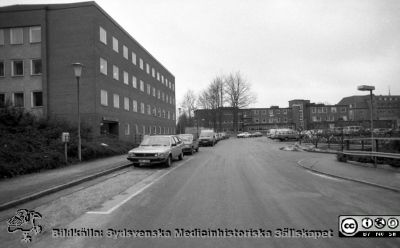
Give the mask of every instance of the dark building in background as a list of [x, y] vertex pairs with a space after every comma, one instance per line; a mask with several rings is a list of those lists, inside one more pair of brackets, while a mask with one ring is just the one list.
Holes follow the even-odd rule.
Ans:
[[83, 3], [39, 5], [14, 5], [0, 8], [0, 106], [9, 100], [14, 106], [23, 108], [36, 115], [48, 118], [60, 118], [75, 122], [77, 118], [77, 87], [71, 63], [79, 62], [85, 65], [80, 82], [80, 109], [82, 121], [91, 127], [95, 135], [113, 135], [125, 140], [131, 140], [138, 134], [170, 134], [175, 132], [175, 78], [167, 69], [102, 9], [94, 2], [81, 2]]
[[[377, 121], [387, 121], [387, 123], [392, 123], [392, 127], [399, 127], [400, 123], [400, 95], [374, 95], [372, 99], [373, 99], [373, 118], [374, 122]], [[349, 121], [369, 121], [371, 113], [371, 102], [369, 94], [364, 96], [356, 96], [344, 97], [338, 104], [349, 105]]]

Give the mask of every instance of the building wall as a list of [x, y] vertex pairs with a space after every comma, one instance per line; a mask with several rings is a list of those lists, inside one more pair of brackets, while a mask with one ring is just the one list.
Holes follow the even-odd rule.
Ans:
[[[43, 68], [46, 63], [46, 52], [44, 48], [46, 41], [44, 38], [45, 33], [44, 29], [46, 26], [45, 12], [40, 9], [27, 12], [20, 11], [14, 12], [6, 11], [9, 9], [0, 9], [0, 29], [2, 29], [4, 34], [4, 45], [0, 45], [0, 61], [4, 62], [4, 77], [0, 77], [0, 94], [4, 94], [6, 99], [12, 102], [13, 98], [13, 93], [24, 93], [24, 108], [37, 116], [44, 116], [47, 110], [46, 87], [46, 70]], [[23, 44], [10, 44], [10, 28], [23, 28]], [[23, 60], [24, 68], [24, 72], [23, 76], [11, 76], [11, 60]], [[41, 35], [41, 42], [35, 43], [30, 42], [29, 28], [33, 26], [39, 26], [42, 28]], [[42, 59], [42, 75], [31, 75], [31, 59]], [[43, 106], [32, 106], [32, 92], [43, 92]]]
[[[45, 55], [43, 66], [43, 75], [44, 81], [43, 90], [46, 94], [45, 108], [48, 107], [47, 117], [52, 118], [60, 118], [73, 122], [77, 122], [77, 83], [73, 71], [72, 63], [77, 62], [83, 63], [84, 67], [80, 81], [80, 106], [81, 120], [91, 126], [96, 137], [110, 122], [120, 139], [133, 140], [136, 134], [175, 133], [175, 77], [94, 2], [86, 2], [74, 4], [19, 6], [0, 9], [8, 13], [8, 18], [19, 20], [24, 17], [17, 12], [10, 13], [12, 9], [21, 11], [28, 15], [39, 12], [42, 20], [42, 42], [41, 52]], [[100, 58], [107, 59], [107, 76], [100, 72]], [[100, 27], [107, 31], [107, 44], [103, 44], [100, 40]], [[108, 102], [107, 106], [101, 103], [101, 89], [108, 92]], [[119, 70], [119, 80], [113, 79], [113, 65], [118, 66]], [[118, 52], [113, 50], [113, 37], [118, 38]], [[119, 95], [119, 106], [114, 106], [113, 94]], [[133, 100], [137, 100], [138, 112], [133, 111]], [[128, 47], [128, 59], [124, 57], [123, 46]], [[145, 103], [145, 113], [140, 113], [140, 103]], [[18, 51], [28, 57], [32, 56], [26, 51], [19, 48]], [[124, 102], [125, 98], [129, 99], [129, 109], [125, 109]], [[138, 86], [134, 89], [132, 76], [136, 77]], [[25, 24], [30, 25], [34, 23], [33, 18], [28, 18]], [[140, 89], [140, 80], [145, 83], [144, 93]], [[132, 52], [136, 53], [136, 66], [132, 61]], [[124, 83], [124, 72], [128, 73], [128, 83]], [[35, 81], [29, 78], [27, 84], [36, 85]], [[140, 59], [144, 60], [144, 68], [140, 69]], [[147, 113], [147, 105], [151, 105], [151, 114]], [[147, 93], [147, 83], [151, 88], [150, 94]], [[146, 70], [147, 63], [150, 67], [150, 74]], [[0, 93], [7, 88], [0, 87]], [[156, 106], [156, 113], [152, 112]]]

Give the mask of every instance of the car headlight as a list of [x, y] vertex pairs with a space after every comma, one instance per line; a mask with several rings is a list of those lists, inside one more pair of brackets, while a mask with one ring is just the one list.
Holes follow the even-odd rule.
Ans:
[[133, 152], [128, 152], [128, 154], [130, 157], [134, 157], [135, 155], [135, 153]]
[[165, 157], [169, 154], [167, 153], [156, 153], [155, 156], [158, 157]]

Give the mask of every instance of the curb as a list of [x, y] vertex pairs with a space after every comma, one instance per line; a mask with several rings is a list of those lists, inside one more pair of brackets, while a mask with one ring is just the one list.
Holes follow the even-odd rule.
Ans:
[[313, 151], [309, 150], [305, 150], [303, 151], [317, 153], [332, 154], [337, 154], [338, 152], [339, 151], [335, 152], [321, 151]]
[[0, 205], [0, 211], [6, 210], [15, 206], [31, 201], [50, 194], [79, 184], [84, 182], [89, 181], [101, 176], [109, 174], [118, 170], [120, 170], [129, 167], [132, 163], [128, 161], [126, 162], [122, 162], [121, 161], [122, 165], [109, 169], [104, 170], [88, 176], [63, 184], [38, 192], [32, 194]]
[[303, 159], [298, 161], [297, 160], [297, 165], [305, 169], [313, 172], [319, 174], [336, 178], [364, 184], [388, 190], [393, 191], [397, 193], [400, 193], [400, 189], [387, 186], [370, 182], [362, 180], [349, 177], [345, 177], [332, 174], [324, 172], [311, 168], [308, 167], [302, 164], [303, 161], [307, 159]]

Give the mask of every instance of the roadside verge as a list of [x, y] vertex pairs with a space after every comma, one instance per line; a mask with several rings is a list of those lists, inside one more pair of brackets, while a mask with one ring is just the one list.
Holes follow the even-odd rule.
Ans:
[[377, 168], [372, 168], [357, 166], [347, 163], [336, 162], [334, 157], [327, 157], [325, 158], [317, 158], [303, 159], [298, 161], [297, 165], [312, 172], [336, 178], [347, 180], [381, 188], [392, 191], [400, 193], [400, 173], [395, 172]]

